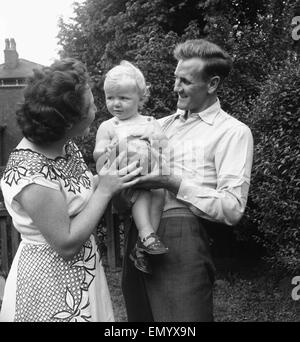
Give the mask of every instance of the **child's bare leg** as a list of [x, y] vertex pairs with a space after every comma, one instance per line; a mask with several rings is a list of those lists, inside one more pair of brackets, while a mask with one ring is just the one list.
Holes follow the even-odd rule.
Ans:
[[152, 202], [151, 200], [150, 217], [151, 223], [154, 230], [154, 232], [156, 232], [158, 228], [163, 210], [164, 204], [165, 202], [164, 197], [165, 193], [164, 189], [154, 189], [156, 190], [151, 190], [151, 196]]
[[[132, 213], [136, 224], [141, 242], [138, 242], [138, 248], [149, 254], [164, 254], [168, 252], [168, 248], [166, 248], [155, 233], [154, 229], [151, 222], [151, 214], [152, 198], [152, 193], [149, 191], [142, 190], [134, 204]], [[154, 203], [157, 205], [155, 207], [157, 211], [157, 206], [158, 200]]]
[[[141, 239], [145, 238], [154, 232], [153, 225], [152, 227], [150, 215], [151, 201], [151, 195], [150, 191], [142, 190], [141, 190], [138, 197], [135, 202], [132, 208], [132, 213], [138, 232], [138, 234]], [[152, 238], [145, 240], [144, 244], [147, 245], [151, 243], [153, 239]]]

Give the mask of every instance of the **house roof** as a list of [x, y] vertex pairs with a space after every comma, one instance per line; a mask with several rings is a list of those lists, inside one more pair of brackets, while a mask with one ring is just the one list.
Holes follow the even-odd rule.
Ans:
[[10, 79], [25, 78], [31, 75], [32, 74], [32, 70], [36, 68], [41, 68], [44, 66], [37, 63], [32, 62], [25, 59], [19, 58], [18, 65], [16, 68], [12, 69], [5, 68], [5, 62], [4, 64], [0, 64], [0, 79]]

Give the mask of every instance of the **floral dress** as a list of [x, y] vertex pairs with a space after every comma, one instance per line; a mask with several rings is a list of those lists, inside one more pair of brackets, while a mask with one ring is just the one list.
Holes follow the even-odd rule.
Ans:
[[33, 223], [31, 219], [18, 203], [15, 198], [28, 184], [37, 184], [61, 191], [65, 196], [70, 217], [77, 215], [86, 205], [93, 191], [93, 176], [87, 167], [77, 146], [71, 140], [65, 147], [66, 156], [50, 159], [41, 154], [28, 149], [15, 149], [11, 154], [1, 181], [1, 185], [6, 207], [13, 220], [14, 227], [19, 231], [22, 239], [12, 264], [6, 283], [0, 317], [0, 321], [35, 322], [61, 322], [114, 321], [111, 301], [104, 271], [97, 246], [93, 235], [84, 243], [80, 251], [70, 260], [66, 261], [47, 243], [37, 227]]

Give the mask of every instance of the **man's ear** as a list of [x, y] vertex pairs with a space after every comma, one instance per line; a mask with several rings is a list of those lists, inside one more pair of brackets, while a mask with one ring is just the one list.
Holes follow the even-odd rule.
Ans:
[[217, 90], [220, 83], [220, 77], [218, 76], [214, 76], [210, 78], [208, 85], [208, 93], [211, 94], [215, 93]]

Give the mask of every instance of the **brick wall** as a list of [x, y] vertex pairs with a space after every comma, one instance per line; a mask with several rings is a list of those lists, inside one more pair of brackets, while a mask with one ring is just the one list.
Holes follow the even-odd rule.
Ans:
[[22, 101], [23, 97], [23, 87], [14, 87], [4, 88], [0, 87], [0, 125], [7, 125], [3, 133], [3, 140], [4, 144], [2, 160], [5, 162], [2, 164], [6, 164], [8, 156], [11, 151], [18, 143], [22, 137], [22, 135], [16, 123], [16, 118], [15, 113], [18, 106], [18, 103]]

